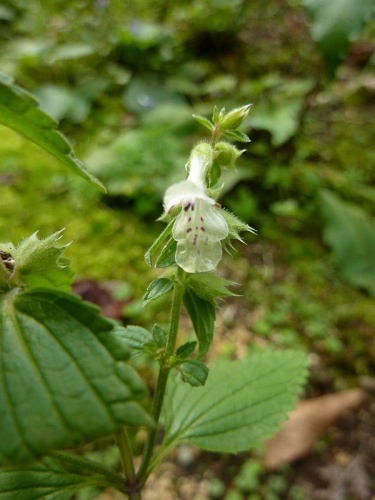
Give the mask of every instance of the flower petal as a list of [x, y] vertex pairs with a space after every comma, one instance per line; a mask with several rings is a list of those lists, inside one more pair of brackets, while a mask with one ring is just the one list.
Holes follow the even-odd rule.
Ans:
[[165, 193], [163, 202], [165, 211], [168, 212], [172, 207], [182, 203], [183, 204], [191, 200], [192, 201], [197, 198], [201, 198], [214, 205], [215, 201], [205, 194], [204, 190], [198, 186], [193, 182], [189, 180], [185, 180], [172, 185], [169, 187]]
[[226, 238], [229, 232], [227, 224], [223, 217], [211, 203], [211, 199], [208, 201], [201, 198], [197, 198], [186, 203], [177, 218], [172, 231], [172, 236], [177, 241], [176, 262], [181, 268], [190, 273], [211, 271], [216, 268], [222, 256], [222, 249], [221, 240]]

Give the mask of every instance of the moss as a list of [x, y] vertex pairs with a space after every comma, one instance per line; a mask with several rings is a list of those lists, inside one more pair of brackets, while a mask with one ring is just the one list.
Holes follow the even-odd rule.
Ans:
[[155, 276], [155, 272], [149, 269], [144, 262], [143, 255], [152, 241], [158, 230], [158, 224], [151, 228], [129, 212], [111, 209], [100, 202], [100, 194], [83, 181], [72, 174], [47, 154], [8, 129], [1, 128], [2, 141], [0, 147], [0, 177], [2, 181], [0, 188], [1, 209], [0, 218], [0, 241], [10, 241], [16, 243], [35, 231], [40, 231], [41, 238], [65, 227], [64, 242], [73, 242], [65, 254], [70, 259], [74, 270], [79, 274], [98, 279], [114, 279], [125, 280], [131, 283], [133, 289], [143, 292], [147, 283]]

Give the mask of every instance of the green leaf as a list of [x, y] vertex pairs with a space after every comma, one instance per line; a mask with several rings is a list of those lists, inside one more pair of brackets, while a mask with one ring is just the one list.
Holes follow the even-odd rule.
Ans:
[[26, 283], [28, 288], [36, 287], [46, 285], [70, 285], [72, 274], [70, 270], [66, 269], [69, 263], [68, 259], [62, 259], [61, 255], [68, 245], [59, 246], [57, 243], [61, 237], [62, 230], [55, 233], [43, 239], [37, 238], [37, 232], [26, 238], [16, 247], [13, 253], [17, 273], [24, 286]]
[[226, 130], [224, 131], [223, 132], [223, 136], [227, 138], [232, 140], [246, 143], [250, 142], [250, 138], [245, 134], [241, 132], [232, 130]]
[[176, 352], [176, 357], [180, 360], [184, 360], [190, 356], [194, 351], [197, 344], [197, 342], [195, 341], [189, 341], [179, 347]]
[[165, 268], [175, 264], [175, 257], [177, 245], [177, 243], [174, 239], [170, 238], [160, 253], [160, 254], [155, 263], [155, 267], [161, 268]]
[[211, 122], [211, 121], [204, 117], [200, 115], [196, 115], [192, 114], [193, 118], [206, 128], [210, 130], [211, 132], [214, 128], [214, 126]]
[[206, 450], [227, 453], [235, 453], [248, 450], [270, 437], [287, 417], [287, 412], [293, 409], [301, 386], [305, 380], [307, 360], [303, 353], [295, 351], [278, 351], [268, 350], [239, 361], [226, 361], [216, 362], [212, 368], [205, 387], [193, 389], [177, 379], [172, 379], [168, 387], [164, 408], [165, 428], [165, 437], [162, 448], [167, 448], [178, 443], [189, 443]]
[[14, 130], [33, 142], [54, 156], [63, 163], [75, 173], [82, 177], [101, 190], [106, 191], [101, 182], [88, 172], [82, 163], [76, 158], [70, 145], [66, 138], [56, 129], [57, 123], [54, 119], [44, 112], [38, 106], [38, 101], [29, 93], [14, 83], [10, 77], [0, 73], [0, 123]]
[[157, 347], [154, 341], [153, 337], [149, 331], [139, 326], [129, 325], [125, 327], [119, 326], [117, 325], [114, 330], [116, 335], [124, 344], [130, 351], [131, 355], [135, 355], [139, 354], [143, 352], [154, 352]]
[[191, 319], [199, 344], [199, 357], [202, 358], [207, 353], [212, 342], [213, 336], [215, 317], [215, 308], [211, 301], [204, 300], [200, 297], [189, 287], [186, 287], [183, 299], [185, 307]]
[[321, 191], [321, 200], [323, 217], [325, 222], [324, 226], [323, 235], [324, 240], [332, 249], [338, 265], [345, 279], [352, 285], [365, 289], [375, 298], [375, 225], [367, 215], [360, 208], [344, 202], [328, 190]]
[[165, 331], [157, 324], [155, 324], [152, 329], [152, 337], [155, 344], [157, 348], [162, 348], [166, 347], [167, 343], [167, 335]]
[[135, 401], [145, 396], [144, 384], [134, 370], [123, 361], [129, 357], [129, 349], [114, 335], [112, 322], [99, 316], [97, 309], [74, 296], [60, 291], [40, 289], [17, 294], [12, 291], [0, 297], [0, 465], [30, 461], [54, 449], [74, 446], [83, 442], [111, 434], [121, 425], [151, 425], [150, 418]]
[[214, 304], [216, 299], [219, 299], [236, 295], [226, 288], [236, 284], [212, 272], [204, 272], [202, 273], [190, 274], [186, 280], [186, 284], [193, 289], [196, 295], [205, 300]]
[[[121, 476], [108, 470], [109, 477], [100, 472], [103, 467], [91, 461], [81, 457], [71, 455], [76, 468], [68, 467], [66, 461], [69, 457], [68, 453], [58, 455], [61, 459], [46, 457], [39, 462], [25, 466], [9, 467], [0, 470], [0, 496], [1, 500], [34, 500], [38, 499], [51, 500], [68, 500], [81, 488], [94, 485], [104, 488], [116, 484], [121, 488]], [[83, 470], [81, 466], [86, 466]]]
[[173, 281], [167, 278], [158, 278], [153, 281], [149, 285], [143, 298], [143, 305], [145, 305], [168, 292], [172, 289], [174, 285]]
[[204, 386], [206, 382], [208, 375], [209, 371], [208, 367], [204, 364], [196, 360], [187, 360], [176, 368], [180, 373], [182, 381], [189, 384], [190, 386], [195, 387]]
[[157, 258], [163, 250], [167, 244], [167, 243], [170, 238], [175, 220], [173, 218], [168, 224], [162, 232], [147, 251], [145, 255], [145, 261], [150, 267], [154, 265]]
[[219, 125], [225, 114], [225, 108], [221, 108], [219, 111], [219, 108], [215, 105], [213, 110], [213, 114], [212, 118], [213, 122], [215, 125]]
[[312, 37], [317, 44], [326, 61], [329, 72], [333, 75], [336, 68], [346, 54], [351, 42], [360, 35], [364, 25], [369, 20], [374, 8], [374, 4], [373, 0], [337, 0], [333, 1], [321, 0], [302, 0], [311, 19], [311, 33]]

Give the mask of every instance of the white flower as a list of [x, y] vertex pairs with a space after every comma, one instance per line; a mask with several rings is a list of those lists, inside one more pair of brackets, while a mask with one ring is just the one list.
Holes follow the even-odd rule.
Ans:
[[214, 270], [217, 266], [222, 257], [222, 246], [221, 241], [227, 237], [229, 232], [228, 226], [225, 220], [219, 212], [215, 205], [215, 200], [207, 195], [205, 191], [205, 172], [210, 163], [210, 159], [197, 148], [209, 145], [201, 144], [194, 149], [190, 160], [189, 176], [186, 180], [173, 185], [167, 189], [164, 198], [164, 208], [167, 213], [175, 206], [181, 205], [182, 209], [175, 222], [172, 231], [172, 236], [177, 242], [177, 246], [175, 259], [178, 266], [190, 273], [204, 272]]

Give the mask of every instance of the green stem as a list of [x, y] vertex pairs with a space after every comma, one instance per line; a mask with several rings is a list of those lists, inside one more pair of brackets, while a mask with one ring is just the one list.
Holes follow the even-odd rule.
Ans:
[[141, 495], [139, 491], [139, 484], [137, 480], [134, 467], [132, 451], [131, 446], [128, 435], [125, 428], [119, 430], [116, 434], [116, 438], [120, 452], [121, 458], [126, 479], [126, 490], [128, 495], [131, 500], [141, 500]]
[[171, 368], [169, 364], [169, 359], [174, 353], [178, 330], [184, 291], [183, 277], [185, 273], [182, 269], [178, 268], [177, 282], [175, 282], [173, 295], [169, 330], [166, 348], [161, 363], [155, 392], [152, 406], [151, 413], [156, 425], [149, 432], [145, 446], [141, 465], [137, 476], [139, 481], [144, 484], [149, 474], [149, 466], [153, 452], [158, 428], [158, 424], [164, 399], [168, 378]]

